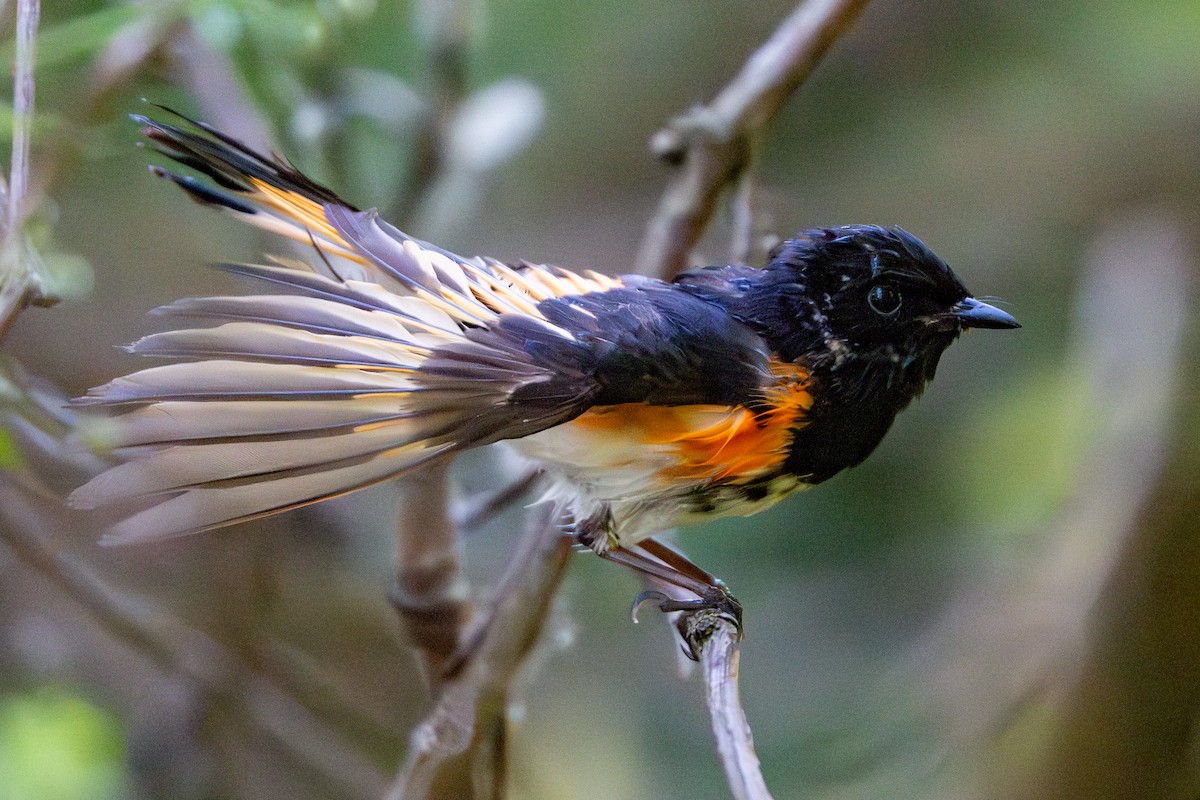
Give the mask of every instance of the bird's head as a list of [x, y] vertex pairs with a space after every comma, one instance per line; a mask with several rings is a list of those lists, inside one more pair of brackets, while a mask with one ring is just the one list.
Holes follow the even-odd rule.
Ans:
[[966, 328], [1017, 328], [1019, 323], [1006, 312], [973, 298], [949, 266], [916, 237], [901, 228], [860, 225], [804, 230], [777, 247], [766, 270], [773, 275], [774, 293], [783, 301], [777, 308], [778, 350], [786, 360], [811, 359], [815, 368], [869, 376], [867, 384], [878, 386], [879, 381], [909, 384], [915, 392], [932, 377], [942, 352]]

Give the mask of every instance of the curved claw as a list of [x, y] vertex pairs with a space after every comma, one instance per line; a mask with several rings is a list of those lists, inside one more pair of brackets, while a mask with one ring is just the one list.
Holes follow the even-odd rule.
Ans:
[[638, 615], [642, 606], [648, 603], [653, 603], [657, 605], [660, 610], [667, 611], [665, 605], [675, 601], [661, 591], [648, 589], [641, 592], [636, 595], [630, 610], [631, 621], [635, 624], [639, 623]]
[[701, 597], [690, 599], [681, 599], [673, 598], [660, 591], [651, 589], [642, 591], [635, 597], [631, 611], [631, 618], [635, 624], [639, 621], [637, 616], [642, 606], [648, 603], [653, 603], [664, 613], [679, 611], [696, 611], [710, 609], [729, 616], [740, 629], [742, 624], [742, 609], [740, 604], [723, 584], [713, 586]]

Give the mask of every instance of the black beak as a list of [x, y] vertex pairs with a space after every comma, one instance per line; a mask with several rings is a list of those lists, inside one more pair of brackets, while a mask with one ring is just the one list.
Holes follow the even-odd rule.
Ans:
[[960, 301], [953, 309], [954, 314], [964, 328], [1012, 329], [1021, 327], [1017, 320], [1009, 314], [995, 307], [977, 300], [971, 297], [967, 297]]

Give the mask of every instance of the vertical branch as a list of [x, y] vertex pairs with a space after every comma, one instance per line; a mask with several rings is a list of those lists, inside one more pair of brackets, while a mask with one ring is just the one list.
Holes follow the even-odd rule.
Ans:
[[505, 772], [504, 735], [510, 686], [528, 657], [546, 623], [551, 604], [571, 556], [570, 542], [552, 523], [548, 505], [543, 505], [510, 560], [508, 572], [497, 587], [492, 600], [463, 636], [458, 657], [446, 662], [441, 690], [432, 713], [411, 733], [409, 754], [390, 791], [388, 800], [422, 800], [429, 798], [501, 797]]
[[34, 104], [35, 83], [34, 76], [36, 35], [40, 14], [40, 0], [17, 0], [16, 51], [13, 109], [14, 113], [11, 164], [5, 220], [5, 233], [10, 234], [19, 227], [23, 211], [22, 206], [28, 185], [30, 136]]
[[448, 131], [459, 106], [466, 95], [466, 58], [470, 37], [470, 0], [420, 0], [418, 27], [422, 32], [426, 48], [426, 82], [425, 93], [428, 103], [413, 146], [413, 163], [408, 178], [398, 193], [398, 216], [402, 219], [411, 219], [424, 202], [429, 190], [436, 183], [444, 162], [444, 149]]
[[657, 210], [648, 225], [636, 261], [638, 271], [667, 278], [687, 266], [690, 253], [713, 215], [722, 192], [752, 166], [760, 140], [793, 92], [803, 83], [832, 44], [844, 33], [864, 9], [868, 0], [808, 0], [788, 17], [761, 48], [750, 57], [736, 77], [706, 106], [700, 106], [674, 119], [653, 137], [650, 148], [660, 159], [682, 167], [663, 194]]
[[754, 749], [752, 733], [740, 700], [738, 681], [740, 658], [739, 634], [735, 624], [712, 611], [695, 614], [685, 622], [689, 629], [684, 638], [693, 639], [696, 634], [707, 636], [701, 651], [701, 664], [704, 676], [707, 703], [718, 753], [731, 792], [736, 800], [770, 800], [771, 796], [761, 773], [759, 760]]
[[18, 313], [31, 303], [44, 300], [39, 279], [20, 236], [21, 221], [26, 211], [25, 201], [28, 185], [30, 136], [34, 101], [34, 70], [36, 35], [40, 12], [39, 0], [18, 0], [16, 10], [17, 16], [13, 106], [14, 112], [11, 169], [7, 186], [0, 177], [0, 190], [3, 194], [0, 212], [0, 339], [6, 333]]
[[438, 682], [445, 662], [458, 647], [461, 628], [468, 616], [467, 588], [460, 560], [460, 545], [458, 533], [447, 512], [447, 461], [430, 465], [400, 482], [400, 516], [397, 527], [394, 583], [391, 594], [391, 600], [407, 629], [411, 643], [419, 652], [431, 681]]

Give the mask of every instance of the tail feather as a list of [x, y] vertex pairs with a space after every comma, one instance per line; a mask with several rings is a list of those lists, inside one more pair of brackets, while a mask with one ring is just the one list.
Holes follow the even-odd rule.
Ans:
[[328, 435], [403, 418], [407, 413], [399, 408], [394, 395], [365, 395], [355, 398], [264, 400], [225, 400], [218, 402], [202, 400], [169, 400], [140, 407], [124, 414], [108, 433], [106, 439], [111, 447], [126, 450], [156, 445], [185, 444], [196, 440], [225, 441], [238, 438], [289, 437]]
[[518, 267], [460, 257], [398, 231], [370, 211], [360, 212], [283, 162], [259, 154], [207, 126], [184, 119], [191, 129], [135, 116], [158, 151], [211, 180], [211, 184], [158, 168], [194, 199], [314, 247], [317, 266], [280, 258], [270, 265], [231, 264], [224, 268], [265, 287], [271, 293], [180, 300], [157, 310], [158, 315], [215, 321], [214, 327], [173, 330], [144, 337], [128, 348], [135, 354], [186, 360], [145, 369], [92, 390], [77, 403], [123, 411], [110, 420], [110, 444], [129, 459], [76, 490], [70, 501], [80, 507], [137, 503], [138, 511], [113, 527], [109, 542], [138, 541], [191, 532], [276, 513], [374, 484], [464, 448], [532, 433], [579, 415], [599, 388], [583, 366], [588, 345], [546, 318], [539, 305], [546, 299], [619, 287], [621, 279], [526, 264]]
[[277, 363], [362, 368], [408, 372], [419, 366], [429, 348], [411, 344], [397, 343], [374, 337], [317, 333], [257, 322], [230, 322], [210, 329], [166, 331], [144, 337], [128, 347], [128, 351], [135, 354], [165, 357], [226, 358]]
[[217, 484], [193, 488], [140, 511], [112, 526], [102, 542], [106, 544], [128, 544], [196, 532], [264, 517], [342, 495], [388, 479], [449, 450], [448, 445], [438, 448], [416, 445], [410, 448], [382, 452], [350, 464], [340, 465], [322, 464], [317, 470], [281, 475], [272, 480], [231, 486]]
[[395, 341], [409, 333], [401, 321], [392, 315], [355, 308], [306, 297], [252, 296], [226, 296], [222, 297], [184, 298], [151, 312], [159, 316], [199, 318], [223, 321], [238, 321], [260, 323], [296, 330]]
[[395, 427], [406, 421], [394, 419], [382, 426], [311, 438], [295, 438], [225, 441], [165, 447], [119, 465], [98, 477], [78, 499], [84, 503], [92, 496], [111, 502], [137, 497], [197, 488], [206, 484], [238, 485], [259, 482], [268, 476], [272, 481], [291, 471], [345, 463], [392, 450], [422, 444], [413, 453], [437, 449], [426, 440], [425, 434], [438, 426], [437, 420], [424, 419], [420, 425], [405, 425], [399, 436]]
[[413, 388], [411, 379], [392, 372], [368, 372], [282, 364], [259, 364], [229, 360], [209, 360], [200, 362], [169, 364], [145, 369], [91, 390], [76, 402], [82, 405], [115, 405], [189, 399], [302, 398], [354, 397], [369, 394], [404, 394]]
[[200, 203], [221, 208], [255, 225], [300, 242], [312, 242], [327, 253], [351, 262], [364, 263], [364, 259], [347, 246], [324, 215], [324, 205], [330, 204], [349, 209], [349, 204], [325, 187], [313, 181], [281, 160], [265, 157], [209, 126], [190, 119], [169, 109], [162, 109], [200, 131], [194, 131], [139, 115], [132, 115], [156, 150], [179, 164], [199, 172], [213, 181], [215, 187], [161, 167], [152, 167], [153, 173], [172, 181]]

